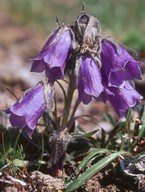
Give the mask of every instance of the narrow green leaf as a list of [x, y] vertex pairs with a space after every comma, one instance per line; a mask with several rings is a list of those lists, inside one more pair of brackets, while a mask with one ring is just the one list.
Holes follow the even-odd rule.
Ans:
[[120, 155], [127, 154], [127, 152], [121, 151], [122, 152], [117, 152], [110, 155], [104, 158], [95, 164], [90, 168], [87, 170], [77, 179], [72, 183], [68, 186], [65, 192], [72, 192], [77, 189], [81, 186], [94, 175], [107, 165], [113, 160], [119, 156]]
[[127, 113], [126, 119], [126, 123], [130, 122], [131, 114], [131, 109], [129, 109]]
[[115, 122], [112, 116], [108, 113], [104, 113], [104, 115], [103, 115], [106, 121], [107, 121], [111, 123], [113, 127], [115, 126]]
[[[142, 118], [142, 126], [140, 130], [139, 131], [138, 136], [138, 140], [141, 140], [142, 138], [145, 134], [145, 106], [144, 108]], [[136, 140], [134, 140], [132, 144], [132, 148], [136, 145], [138, 141]]]
[[138, 136], [140, 140], [144, 135], [145, 133], [145, 106], [144, 109], [142, 119], [142, 127], [140, 131]]
[[91, 152], [91, 153], [83, 159], [81, 163], [79, 164], [78, 169], [80, 169], [81, 170], [94, 156], [98, 154], [109, 153], [109, 150], [107, 149], [96, 149], [92, 151]]
[[82, 135], [77, 136], [74, 138], [80, 138], [85, 137], [86, 138], [90, 137], [95, 134], [95, 133], [99, 131], [98, 129], [96, 130], [94, 130], [90, 132], [86, 133]]
[[125, 122], [120, 122], [117, 124], [116, 125], [110, 133], [108, 138], [105, 144], [106, 149], [107, 148], [109, 144], [112, 140], [115, 135], [117, 135], [117, 133], [120, 133], [125, 125]]
[[105, 153], [109, 153], [109, 150], [107, 149], [95, 149], [91, 151], [90, 154], [85, 157], [79, 165], [77, 169], [74, 174], [71, 175], [66, 182], [66, 187], [71, 183], [72, 183], [73, 180], [76, 179], [81, 170], [83, 169], [92, 158], [98, 154], [100, 154], [100, 155]]
[[[48, 128], [52, 127], [55, 128], [55, 123], [47, 111], [45, 113], [44, 111], [43, 117], [46, 127], [50, 127]], [[51, 127], [51, 125], [52, 125], [52, 126]]]
[[125, 147], [126, 142], [125, 144], [126, 140], [124, 136], [127, 132], [128, 136], [128, 141], [129, 149], [131, 144], [130, 143], [130, 139], [131, 135], [130, 132], [130, 128], [131, 114], [131, 109], [129, 109], [127, 113], [125, 124], [122, 130], [121, 135], [121, 140], [120, 151], [123, 151]]

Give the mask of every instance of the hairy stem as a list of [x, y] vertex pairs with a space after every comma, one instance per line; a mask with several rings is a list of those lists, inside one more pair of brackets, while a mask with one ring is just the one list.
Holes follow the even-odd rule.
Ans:
[[51, 138], [51, 152], [50, 163], [51, 173], [53, 176], [62, 177], [62, 171], [64, 166], [65, 156], [67, 146], [68, 138], [68, 131], [69, 130], [65, 129], [64, 130], [60, 132], [58, 131], [53, 133], [52, 137]]
[[62, 122], [61, 130], [62, 128], [62, 130], [66, 128], [70, 112], [71, 105], [73, 97], [74, 89], [75, 91], [74, 82], [74, 74], [72, 71], [70, 78], [70, 82], [68, 87], [67, 96], [65, 101], [64, 114]]
[[81, 102], [77, 99], [75, 104], [73, 108], [73, 110], [70, 117], [69, 121], [67, 125], [68, 129], [68, 132], [70, 130], [73, 124], [74, 120], [74, 116], [77, 109], [80, 103]]

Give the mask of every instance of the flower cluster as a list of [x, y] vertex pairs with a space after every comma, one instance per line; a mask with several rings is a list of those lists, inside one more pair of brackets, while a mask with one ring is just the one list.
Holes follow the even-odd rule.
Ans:
[[[75, 74], [75, 79], [76, 87], [78, 90], [78, 99], [85, 104], [88, 104], [93, 98], [104, 102], [109, 101], [112, 105], [119, 117], [123, 117], [129, 108], [134, 106], [142, 97], [133, 87], [129, 82], [130, 80], [137, 79], [141, 79], [140, 63], [132, 58], [127, 51], [124, 46], [101, 36], [100, 28], [98, 20], [92, 16], [87, 15], [84, 11], [76, 20], [75, 25], [69, 26], [60, 25], [58, 29], [52, 34], [38, 55], [33, 61], [31, 72], [41, 72], [45, 71], [45, 73], [51, 86], [52, 86], [57, 79], [64, 79], [68, 71]], [[37, 121], [46, 109], [46, 95], [48, 96], [48, 101], [52, 103], [52, 89], [48, 89], [48, 94], [44, 93], [44, 85], [41, 84], [29, 90], [20, 101], [19, 101], [13, 106], [9, 108], [6, 112], [11, 114], [10, 120], [13, 126], [26, 127], [29, 136], [31, 136]]]
[[[78, 79], [76, 87], [78, 88], [78, 94], [79, 100], [83, 102], [84, 104], [88, 104], [93, 98], [98, 98], [105, 102], [108, 100], [112, 105], [119, 116], [124, 117], [128, 109], [128, 108], [132, 107], [142, 98], [138, 92], [132, 87], [129, 81], [135, 79], [141, 79], [140, 63], [132, 58], [126, 50], [124, 46], [109, 40], [101, 37], [99, 27], [99, 23], [97, 19], [84, 13], [77, 18], [76, 24], [76, 28], [73, 26], [68, 27], [64, 26], [61, 27], [52, 34], [44, 47], [37, 57], [34, 59], [31, 71], [38, 72], [44, 71], [51, 82], [54, 83], [58, 79], [63, 79], [65, 75], [65, 68], [69, 68], [70, 62], [71, 64], [71, 59], [75, 57], [73, 65], [77, 68], [76, 78]], [[76, 63], [79, 62], [79, 68]]]

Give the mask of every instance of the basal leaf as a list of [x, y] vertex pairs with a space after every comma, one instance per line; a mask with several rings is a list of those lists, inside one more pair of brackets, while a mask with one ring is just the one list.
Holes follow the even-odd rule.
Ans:
[[102, 169], [112, 161], [120, 155], [127, 154], [127, 152], [121, 151], [122, 152], [117, 152], [110, 155], [102, 159], [98, 162], [92, 166], [92, 167], [87, 170], [79, 177], [72, 183], [68, 186], [65, 192], [72, 192], [77, 189], [81, 186], [94, 175]]

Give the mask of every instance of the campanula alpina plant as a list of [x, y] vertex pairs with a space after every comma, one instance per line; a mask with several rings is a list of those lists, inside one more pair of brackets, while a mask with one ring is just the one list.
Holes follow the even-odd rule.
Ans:
[[[82, 11], [82, 12], [73, 25], [66, 26], [60, 23], [58, 29], [53, 32], [44, 46], [36, 58], [33, 59], [31, 71], [40, 73], [44, 71], [47, 79], [45, 83], [41, 83], [27, 91], [23, 97], [5, 112], [10, 114], [10, 121], [12, 125], [20, 128], [24, 128], [30, 138], [32, 135], [38, 121], [44, 112], [48, 112], [49, 116], [53, 116], [53, 125], [50, 143], [52, 147], [52, 151], [50, 157], [50, 166], [52, 175], [58, 176], [62, 174], [64, 164], [66, 148], [69, 141], [69, 132], [74, 121], [74, 115], [80, 103], [88, 104], [93, 99], [105, 102], [109, 101], [120, 118], [125, 116], [129, 108], [133, 107], [139, 102], [142, 97], [133, 87], [130, 83], [131, 80], [136, 79], [141, 79], [140, 65], [141, 63], [133, 59], [124, 46], [114, 41], [102, 37], [99, 21], [94, 17], [89, 15]], [[55, 82], [58, 82], [64, 93], [64, 109], [61, 117], [57, 115], [56, 110], [57, 112], [56, 100], [54, 90]], [[67, 78], [68, 86], [66, 93], [61, 84], [58, 80]], [[78, 93], [78, 97], [75, 102], [73, 110], [71, 110], [71, 106], [74, 92], [77, 88]]]

